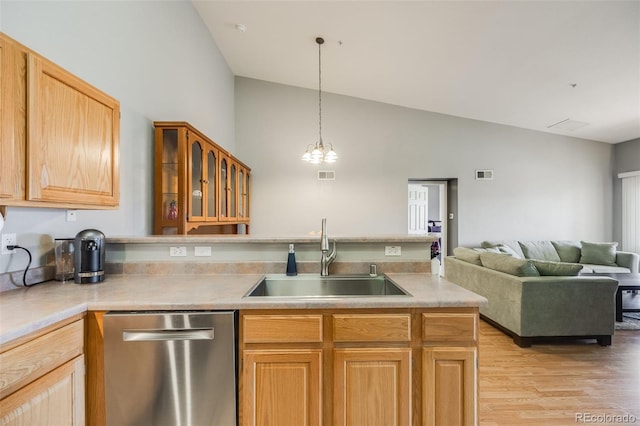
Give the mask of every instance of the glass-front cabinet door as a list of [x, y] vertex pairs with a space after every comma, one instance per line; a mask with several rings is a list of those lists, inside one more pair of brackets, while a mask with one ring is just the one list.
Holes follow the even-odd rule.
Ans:
[[230, 161], [229, 184], [229, 219], [236, 219], [237, 217], [238, 194], [237, 187], [237, 167], [236, 162]]
[[190, 174], [191, 178], [190, 199], [190, 210], [191, 214], [188, 220], [195, 221], [199, 221], [210, 222], [218, 220], [218, 196], [217, 173], [218, 150], [208, 143], [198, 138], [192, 137], [191, 144], [191, 155]]
[[155, 148], [155, 155], [158, 160], [154, 171], [157, 183], [155, 189], [156, 198], [155, 205], [155, 210], [154, 230], [155, 234], [177, 233], [179, 222], [179, 215], [184, 213], [179, 206], [180, 204], [180, 193], [179, 189], [180, 175], [178, 156], [179, 148], [179, 130], [175, 128], [156, 129], [156, 138], [158, 141]]
[[236, 221], [238, 208], [237, 188], [238, 182], [237, 184], [238, 164], [229, 156], [226, 153], [220, 152], [220, 184], [224, 191], [221, 195], [220, 202], [220, 221]]
[[189, 213], [187, 219], [193, 221], [204, 220], [204, 189], [203, 185], [205, 180], [204, 177], [204, 149], [201, 141], [197, 138], [190, 139], [190, 155], [189, 172], [188, 174], [190, 178], [189, 183]]
[[249, 207], [248, 203], [249, 199], [249, 173], [247, 168], [243, 166], [239, 165], [238, 170], [238, 220], [242, 220], [244, 223], [249, 217]]
[[217, 221], [217, 216], [218, 189], [217, 180], [217, 171], [218, 151], [209, 146], [206, 151], [206, 175], [204, 183], [206, 198], [206, 221]]
[[219, 181], [220, 195], [220, 207], [219, 214], [220, 220], [225, 220], [228, 216], [228, 160], [226, 156], [221, 153], [220, 156], [220, 177]]

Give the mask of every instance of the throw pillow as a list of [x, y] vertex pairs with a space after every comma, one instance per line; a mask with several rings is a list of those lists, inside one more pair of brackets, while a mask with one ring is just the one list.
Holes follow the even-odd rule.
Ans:
[[616, 258], [616, 249], [618, 244], [617, 242], [603, 243], [594, 243], [581, 241], [582, 248], [581, 253], [580, 263], [613, 266], [618, 266], [615, 262]]
[[477, 265], [482, 266], [480, 258], [480, 252], [469, 248], [463, 247], [456, 247], [453, 251], [455, 257], [463, 261]]
[[518, 242], [524, 254], [526, 259], [534, 259], [539, 260], [554, 261], [558, 262], [561, 260], [556, 250], [550, 241], [527, 241], [523, 242]]
[[580, 273], [584, 266], [576, 263], [554, 262], [548, 261], [533, 260], [534, 265], [539, 272], [541, 276], [576, 276]]
[[550, 241], [556, 250], [562, 262], [574, 263], [578, 263], [580, 259], [581, 255], [581, 247], [580, 242], [576, 241]]
[[521, 277], [528, 276], [540, 276], [540, 274], [531, 260], [519, 259], [506, 254], [498, 254], [485, 252], [480, 254], [480, 258], [483, 266], [494, 270]]

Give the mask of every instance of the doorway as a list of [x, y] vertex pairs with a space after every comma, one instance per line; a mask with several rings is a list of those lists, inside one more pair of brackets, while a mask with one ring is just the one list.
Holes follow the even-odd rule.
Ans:
[[409, 179], [408, 184], [408, 234], [415, 235], [435, 234], [439, 239], [440, 262], [445, 255], [452, 255], [453, 248], [458, 245], [458, 223], [457, 219], [458, 199], [458, 178], [448, 179]]

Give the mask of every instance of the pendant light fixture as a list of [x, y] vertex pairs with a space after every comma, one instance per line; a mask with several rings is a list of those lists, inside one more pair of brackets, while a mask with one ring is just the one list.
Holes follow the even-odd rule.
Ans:
[[321, 78], [321, 47], [324, 42], [324, 38], [318, 37], [315, 40], [318, 45], [319, 81], [318, 97], [319, 127], [319, 140], [314, 144], [308, 145], [306, 151], [302, 157], [302, 160], [314, 164], [319, 164], [323, 162], [328, 163], [332, 163], [336, 161], [338, 157], [331, 144], [329, 144], [330, 148], [327, 152], [322, 139], [322, 101]]

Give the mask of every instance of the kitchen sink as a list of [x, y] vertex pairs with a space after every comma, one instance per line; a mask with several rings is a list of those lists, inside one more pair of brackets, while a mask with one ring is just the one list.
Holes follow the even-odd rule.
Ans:
[[388, 296], [410, 296], [412, 295], [384, 275], [372, 277], [368, 275], [343, 275], [323, 277], [309, 274], [309, 275], [286, 276], [282, 275], [267, 275], [244, 296], [247, 297], [273, 297], [306, 298], [355, 297]]

